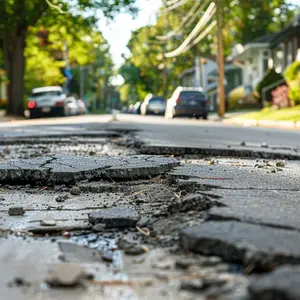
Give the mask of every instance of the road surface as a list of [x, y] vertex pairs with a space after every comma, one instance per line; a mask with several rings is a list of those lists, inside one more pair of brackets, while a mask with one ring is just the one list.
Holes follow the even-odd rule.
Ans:
[[[0, 233], [0, 285], [4, 299], [208, 299], [299, 299], [300, 231], [299, 213], [300, 141], [299, 131], [229, 126], [217, 121], [201, 121], [189, 119], [166, 120], [161, 117], [117, 114], [113, 116], [87, 116], [6, 122], [0, 123]], [[256, 271], [265, 272], [262, 281]]]

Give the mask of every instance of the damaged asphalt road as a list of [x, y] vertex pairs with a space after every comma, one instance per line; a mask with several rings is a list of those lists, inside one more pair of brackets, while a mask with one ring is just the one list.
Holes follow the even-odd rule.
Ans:
[[[48, 126], [48, 134], [41, 134], [34, 128], [4, 129], [0, 143], [0, 284], [3, 299], [209, 299], [299, 299], [300, 235], [299, 208], [299, 163], [296, 143], [291, 151], [278, 144], [274, 149], [260, 147], [257, 142], [247, 153], [242, 151], [234, 157], [225, 157], [235, 152], [227, 153], [228, 145], [221, 145], [222, 155], [205, 149], [215, 149], [216, 144], [199, 151], [192, 142], [182, 147], [180, 139], [172, 151], [171, 136], [159, 141], [160, 147], [153, 150], [163, 132], [154, 133], [144, 125], [110, 123], [99, 124]], [[236, 149], [248, 146], [241, 140], [239, 145], [235, 142]], [[275, 144], [273, 136], [268, 143]], [[190, 130], [186, 135], [193, 135]]]

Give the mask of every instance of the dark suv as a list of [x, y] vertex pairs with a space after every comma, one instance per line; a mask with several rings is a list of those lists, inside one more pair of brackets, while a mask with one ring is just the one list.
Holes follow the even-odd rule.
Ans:
[[171, 98], [168, 99], [165, 113], [165, 118], [171, 118], [179, 116], [184, 116], [200, 118], [207, 119], [209, 111], [209, 102], [207, 98], [203, 92], [201, 88], [194, 88], [178, 87], [174, 92]]

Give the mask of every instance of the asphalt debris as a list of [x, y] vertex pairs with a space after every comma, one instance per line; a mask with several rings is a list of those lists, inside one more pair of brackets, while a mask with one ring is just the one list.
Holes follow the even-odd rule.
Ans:
[[79, 264], [71, 263], [63, 263], [59, 264], [55, 264], [52, 268], [46, 280], [46, 281], [50, 286], [51, 287], [73, 287], [77, 286], [82, 285], [84, 281], [87, 277], [87, 275], [84, 270]]
[[16, 207], [9, 207], [8, 212], [9, 215], [12, 216], [21, 216], [25, 214], [25, 211], [23, 207], [19, 206], [14, 206]]
[[137, 211], [133, 209], [129, 208], [119, 208], [116, 207], [112, 208], [104, 209], [94, 212], [88, 214], [89, 220], [90, 223], [94, 225], [99, 223], [104, 224], [106, 228], [118, 228], [135, 227], [137, 222], [141, 219]]
[[81, 189], [78, 187], [77, 186], [73, 187], [70, 191], [70, 194], [73, 195], [80, 195], [81, 193]]
[[56, 197], [55, 196], [55, 201], [59, 203], [64, 202], [68, 199], [69, 199], [70, 196], [66, 193], [64, 194], [62, 194]]
[[300, 255], [298, 250], [300, 247], [300, 233], [296, 231], [269, 227], [232, 221], [223, 221], [217, 222], [213, 221], [209, 221], [201, 224], [187, 228], [181, 231], [180, 237], [182, 247], [187, 250], [193, 251], [205, 255], [219, 256], [225, 261], [242, 264], [245, 266], [251, 265], [253, 269], [268, 271], [272, 270], [277, 266], [284, 264], [300, 264]]
[[249, 292], [251, 299], [256, 300], [269, 300], [273, 299], [292, 300], [300, 299], [300, 266], [289, 266], [283, 266], [272, 272], [268, 274], [257, 276], [251, 283], [249, 287]]
[[56, 226], [56, 221], [54, 220], [50, 220], [51, 219], [47, 220], [41, 220], [40, 223], [41, 226]]

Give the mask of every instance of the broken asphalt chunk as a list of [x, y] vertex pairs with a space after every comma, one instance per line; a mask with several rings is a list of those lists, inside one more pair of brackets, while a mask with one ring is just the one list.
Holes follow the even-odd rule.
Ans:
[[54, 220], [41, 220], [40, 223], [41, 226], [56, 226], [56, 221]]
[[59, 183], [64, 184], [73, 183], [81, 180], [104, 179], [123, 179], [144, 178], [149, 176], [153, 176], [168, 172], [172, 168], [179, 165], [179, 161], [173, 158], [141, 155], [137, 156], [124, 156], [112, 157], [110, 156], [102, 157], [69, 156], [65, 155], [56, 155], [52, 156], [46, 156], [32, 159], [20, 160], [14, 160], [0, 164], [0, 182], [20, 183], [24, 182], [55, 184]]
[[247, 265], [251, 264], [256, 268], [266, 270], [271, 270], [275, 267], [282, 264], [300, 264], [300, 233], [292, 230], [279, 229], [270, 227], [231, 221], [225, 222], [219, 222], [209, 221], [197, 226], [190, 227], [185, 229], [181, 232], [181, 243], [184, 249], [200, 253], [206, 255], [215, 255], [220, 257], [226, 261]]
[[186, 196], [181, 200], [179, 200], [169, 205], [168, 210], [170, 213], [183, 212], [187, 212], [192, 210], [203, 211], [201, 210], [206, 210], [210, 208], [214, 205], [214, 201], [211, 200], [207, 197], [203, 195], [199, 194], [191, 194]]
[[81, 193], [81, 189], [78, 187], [74, 187], [70, 190], [70, 194], [73, 195], [80, 195]]
[[141, 219], [140, 218], [139, 214], [133, 209], [129, 208], [109, 208], [107, 209], [103, 209], [99, 211], [90, 213], [88, 216], [89, 216], [89, 222], [94, 225], [99, 223], [104, 224], [106, 228], [118, 228], [135, 227], [137, 222]]
[[61, 203], [59, 202], [63, 202], [69, 198], [69, 195], [67, 194], [63, 194], [58, 196], [55, 198], [55, 201]]
[[253, 280], [249, 287], [250, 298], [254, 300], [282, 299], [289, 300], [293, 300], [300, 299], [300, 266], [284, 266], [279, 268], [272, 273], [260, 276]]
[[8, 210], [8, 214], [11, 216], [21, 216], [25, 214], [25, 211], [23, 207], [10, 207]]

